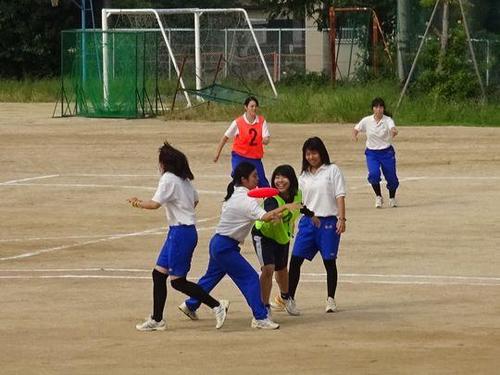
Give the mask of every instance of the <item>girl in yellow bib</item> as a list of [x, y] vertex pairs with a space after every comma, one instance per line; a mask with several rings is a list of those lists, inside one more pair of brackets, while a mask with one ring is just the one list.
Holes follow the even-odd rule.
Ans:
[[[252, 230], [252, 241], [261, 266], [260, 280], [262, 301], [270, 313], [270, 297], [272, 286], [272, 278], [274, 273], [282, 294], [279, 297], [285, 310], [291, 315], [300, 315], [291, 300], [289, 304], [288, 283], [288, 272], [287, 267], [290, 241], [294, 232], [295, 223], [301, 212], [307, 214], [308, 210], [305, 208], [288, 211], [283, 211], [280, 221], [257, 221]], [[294, 169], [289, 165], [280, 165], [274, 170], [271, 180], [272, 187], [279, 189], [279, 195], [264, 200], [264, 210], [271, 211], [283, 206], [288, 203], [295, 203], [300, 204], [302, 200], [302, 195], [298, 188], [298, 181]]]
[[245, 113], [233, 121], [219, 142], [213, 162], [217, 162], [224, 146], [230, 138], [234, 138], [232, 149], [232, 156], [231, 160], [232, 166], [232, 175], [236, 167], [242, 162], [248, 162], [255, 166], [259, 179], [259, 187], [268, 187], [269, 183], [266, 177], [262, 161], [264, 153], [264, 145], [268, 145], [270, 138], [270, 134], [268, 124], [263, 116], [257, 115], [258, 101], [255, 97], [251, 96], [244, 101]]

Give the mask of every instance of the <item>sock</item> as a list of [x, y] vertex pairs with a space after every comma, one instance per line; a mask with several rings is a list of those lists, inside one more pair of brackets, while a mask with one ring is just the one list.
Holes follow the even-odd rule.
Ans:
[[394, 190], [389, 190], [389, 197], [391, 198], [395, 198], [396, 192], [395, 188]]
[[330, 260], [323, 260], [324, 265], [327, 273], [327, 287], [328, 297], [330, 297], [334, 298], [337, 285], [338, 274], [336, 265], [336, 261], [337, 260], [334, 259]]
[[296, 297], [295, 296], [296, 288], [297, 288], [300, 277], [300, 269], [302, 264], [304, 260], [305, 259], [300, 257], [294, 256], [292, 255], [290, 262], [289, 275], [289, 296], [292, 298]]
[[200, 301], [211, 308], [215, 308], [221, 304], [213, 298], [204, 290], [199, 285], [189, 281], [185, 277], [181, 277], [174, 280], [171, 280], [171, 284], [173, 288], [183, 293]]
[[371, 184], [372, 187], [376, 195], [377, 196], [381, 196], [381, 192], [380, 183], [376, 183], [378, 184]]
[[167, 295], [167, 291], [166, 282], [168, 275], [162, 273], [155, 269], [154, 269], [152, 273], [153, 283], [153, 313], [152, 317], [155, 321], [160, 322], [163, 318], [163, 314], [164, 308], [166, 301]]
[[283, 300], [288, 300], [290, 298], [290, 294], [287, 292], [280, 292], [280, 295]]

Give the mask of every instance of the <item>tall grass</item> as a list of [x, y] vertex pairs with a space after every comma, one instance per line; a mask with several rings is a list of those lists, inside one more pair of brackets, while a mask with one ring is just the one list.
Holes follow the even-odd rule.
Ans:
[[56, 78], [50, 78], [52, 79], [30, 80], [0, 80], [0, 102], [55, 102], [60, 88], [60, 79]]
[[[371, 113], [370, 103], [374, 96], [380, 96], [385, 99], [388, 110], [393, 112], [397, 125], [453, 125], [476, 126], [500, 126], [500, 100], [492, 96], [487, 104], [481, 104], [477, 101], [448, 102], [429, 95], [415, 97], [407, 96], [398, 111], [394, 113], [400, 90], [399, 83], [390, 81], [381, 81], [362, 84], [338, 85], [297, 83], [278, 85], [279, 96], [276, 100], [266, 96], [258, 97], [261, 101], [261, 111], [270, 122], [307, 123], [354, 123], [364, 116]], [[59, 79], [51, 79], [18, 81], [10, 80], [0, 80], [0, 102], [55, 102], [60, 85]], [[167, 119], [182, 119], [198, 121], [228, 121], [243, 112], [243, 105], [226, 105], [214, 103], [199, 106], [193, 109], [185, 110], [178, 106], [174, 112], [167, 115]], [[165, 105], [170, 106], [171, 98], [167, 96]]]

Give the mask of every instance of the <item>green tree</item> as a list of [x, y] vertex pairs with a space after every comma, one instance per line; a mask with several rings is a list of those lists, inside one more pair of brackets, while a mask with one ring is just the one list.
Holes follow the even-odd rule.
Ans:
[[78, 9], [71, 4], [61, 2], [59, 7], [53, 8], [48, 0], [20, 0], [16, 1], [0, 1], [0, 77], [13, 77], [19, 79], [32, 76], [51, 76], [57, 74], [59, 65], [60, 48], [59, 44], [60, 32], [63, 29], [76, 28], [79, 24], [79, 16]]

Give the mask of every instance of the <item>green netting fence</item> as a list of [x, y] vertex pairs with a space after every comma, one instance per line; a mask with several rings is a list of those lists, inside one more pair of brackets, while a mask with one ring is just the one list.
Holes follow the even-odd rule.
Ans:
[[107, 32], [97, 31], [68, 30], [61, 33], [61, 87], [60, 106], [61, 116], [110, 117], [133, 118], [158, 115], [164, 112], [164, 102], [166, 98], [160, 91], [160, 79], [158, 71], [159, 61], [158, 53], [159, 33], [152, 31], [111, 31]]

